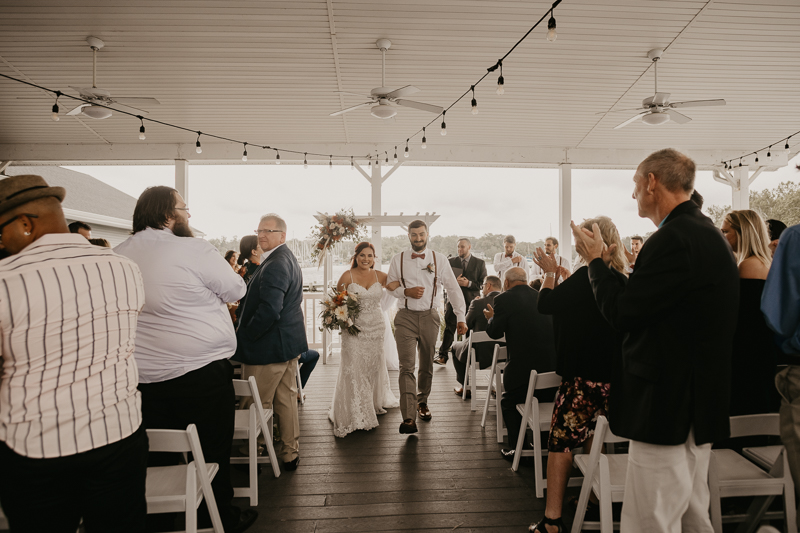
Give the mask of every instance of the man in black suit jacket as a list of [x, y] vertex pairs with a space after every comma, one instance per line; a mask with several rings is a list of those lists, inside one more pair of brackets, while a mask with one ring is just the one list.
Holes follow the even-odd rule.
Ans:
[[[503, 457], [513, 461], [514, 451], [523, 418], [516, 408], [516, 404], [525, 403], [530, 374], [533, 369], [541, 373], [555, 370], [556, 362], [555, 343], [551, 317], [538, 312], [538, 292], [527, 285], [527, 274], [523, 268], [515, 267], [506, 271], [504, 277], [504, 292], [495, 298], [494, 306], [488, 305], [484, 313], [488, 321], [486, 332], [493, 340], [505, 336], [508, 360], [503, 375], [504, 390], [501, 402], [502, 415], [508, 431], [508, 440], [510, 448], [501, 450]], [[541, 401], [552, 402], [556, 392], [554, 388], [537, 391], [535, 395]]]
[[[463, 238], [458, 241], [458, 256], [448, 259], [455, 272], [462, 271], [457, 277], [465, 302], [465, 306], [469, 306], [472, 300], [480, 296], [483, 280], [488, 276], [484, 260], [474, 257], [471, 253], [471, 243], [468, 238]], [[456, 331], [457, 319], [452, 306], [448, 300], [445, 312], [445, 328], [441, 345], [437, 356], [433, 362], [444, 366], [448, 359], [448, 354], [453, 343]]]
[[[286, 470], [295, 470], [299, 461], [299, 423], [296, 399], [297, 394], [296, 377], [297, 360], [300, 354], [308, 350], [302, 308], [302, 273], [294, 254], [284, 245], [286, 236], [286, 224], [278, 215], [270, 214], [263, 217], [258, 227], [259, 244], [264, 252], [261, 265], [249, 282], [247, 292], [242, 302], [242, 309], [237, 330], [238, 345], [234, 360], [242, 362], [242, 374], [243, 380], [255, 375], [264, 409], [273, 409], [278, 418], [282, 446], [276, 452], [283, 461]], [[245, 401], [242, 407], [250, 406]]]
[[730, 247], [716, 227], [690, 199], [694, 187], [695, 165], [691, 159], [671, 148], [650, 154], [639, 166], [634, 177], [634, 195], [641, 217], [649, 218], [659, 229], [644, 243], [626, 287], [619, 283], [604, 262], [610, 255], [604, 247], [597, 227], [592, 235], [573, 226], [577, 249], [589, 266], [589, 275], [599, 309], [608, 322], [624, 335], [621, 368], [615, 369], [609, 408], [611, 430], [617, 435], [632, 439], [621, 527], [630, 531], [666, 531], [682, 524], [685, 531], [711, 531], [707, 477], [711, 443], [729, 437], [730, 374], [732, 341], [737, 318], [739, 287], [738, 270]]
[[[482, 291], [484, 295], [482, 298], [475, 298], [470, 304], [466, 317], [466, 324], [470, 332], [481, 332], [486, 330], [488, 321], [483, 312], [487, 305], [493, 305], [495, 297], [501, 293], [501, 283], [499, 278], [495, 276], [486, 276]], [[470, 340], [466, 338], [462, 340], [454, 342], [451, 349], [453, 353], [453, 365], [456, 370], [457, 382], [463, 386], [466, 367], [469, 356], [467, 352]], [[492, 362], [495, 344], [486, 342], [473, 345], [479, 369], [489, 368]], [[454, 390], [456, 395], [462, 396], [463, 391], [462, 387]], [[467, 399], [471, 393], [467, 391]]]

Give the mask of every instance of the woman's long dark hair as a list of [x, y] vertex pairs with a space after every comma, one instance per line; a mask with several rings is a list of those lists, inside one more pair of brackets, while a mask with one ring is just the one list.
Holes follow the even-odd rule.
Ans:
[[249, 235], [242, 238], [240, 242], [240, 254], [237, 262], [239, 265], [243, 265], [245, 260], [249, 260], [249, 259], [258, 246], [258, 240], [257, 236], [253, 235]]
[[[360, 253], [366, 248], [370, 248], [373, 252], [373, 256], [376, 256], [375, 248], [371, 243], [367, 242], [361, 242], [356, 246], [351, 264], [351, 268], [357, 268], [357, 258]], [[377, 261], [377, 257], [375, 257], [375, 261]], [[374, 268], [374, 262], [373, 265], [371, 268]]]

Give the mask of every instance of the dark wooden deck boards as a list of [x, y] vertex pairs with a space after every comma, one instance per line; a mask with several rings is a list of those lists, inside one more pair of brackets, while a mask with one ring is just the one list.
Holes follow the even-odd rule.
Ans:
[[[277, 480], [266, 467], [259, 479], [259, 519], [249, 531], [282, 533], [363, 532], [500, 532], [527, 531], [527, 525], [543, 516], [544, 501], [535, 498], [532, 469], [523, 467], [517, 474], [511, 471], [509, 463], [500, 457], [495, 437], [495, 414], [490, 412], [485, 430], [480, 427], [481, 412], [470, 412], [469, 402], [463, 402], [452, 393], [456, 377], [452, 366], [436, 366], [429, 404], [434, 418], [429, 422], [418, 421], [419, 433], [412, 436], [399, 435], [398, 429], [401, 419], [399, 408], [379, 417], [380, 427], [367, 432], [359, 431], [341, 439], [334, 437], [327, 416], [339, 368], [336, 356], [330, 364], [317, 366], [308, 383], [306, 403], [300, 407], [300, 464], [296, 472], [284, 472]], [[397, 372], [389, 372], [393, 389], [397, 395]], [[242, 499], [235, 502], [244, 508], [246, 501]], [[245, 483], [243, 477], [233, 482]]]

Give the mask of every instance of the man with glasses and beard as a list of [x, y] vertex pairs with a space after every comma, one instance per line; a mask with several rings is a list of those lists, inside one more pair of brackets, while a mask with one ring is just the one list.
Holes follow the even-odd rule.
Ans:
[[[139, 198], [133, 214], [133, 235], [115, 248], [116, 252], [133, 260], [141, 269], [145, 291], [145, 303], [139, 318], [134, 356], [139, 372], [139, 389], [142, 395], [143, 424], [147, 428], [184, 429], [193, 422], [197, 427], [205, 459], [209, 463], [218, 463], [219, 471], [211, 483], [225, 532], [243, 532], [255, 521], [258, 513], [250, 509], [243, 511], [232, 505], [233, 490], [230, 478], [230, 459], [234, 427], [234, 410], [233, 369], [228, 360], [236, 351], [236, 338], [226, 303], [237, 301], [246, 293], [246, 284], [209, 242], [194, 238], [188, 222], [190, 216], [188, 207], [179, 193], [170, 187], [159, 186], [146, 189]], [[162, 465], [177, 461], [177, 457], [151, 457], [149, 465]], [[210, 523], [207, 512], [203, 511], [198, 521]]]

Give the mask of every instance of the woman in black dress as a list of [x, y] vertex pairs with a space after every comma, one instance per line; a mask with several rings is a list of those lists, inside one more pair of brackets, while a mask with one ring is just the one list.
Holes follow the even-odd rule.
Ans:
[[240, 242], [240, 254], [237, 261], [240, 266], [239, 272], [247, 284], [259, 265], [261, 260], [262, 251], [259, 245], [257, 236], [253, 235], [249, 235], [242, 238]]

